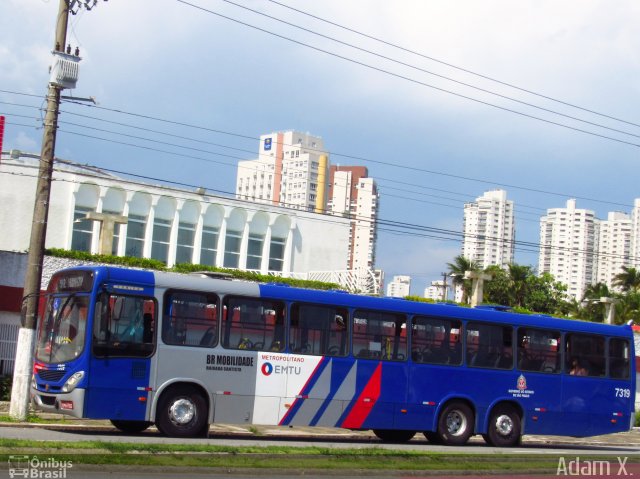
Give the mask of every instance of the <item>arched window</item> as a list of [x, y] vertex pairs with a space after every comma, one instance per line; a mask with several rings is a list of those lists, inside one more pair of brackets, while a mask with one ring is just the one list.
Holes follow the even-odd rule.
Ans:
[[167, 263], [169, 254], [171, 228], [173, 221], [176, 207], [174, 199], [163, 197], [159, 199], [155, 209], [153, 231], [152, 241], [151, 258]]
[[179, 218], [175, 263], [193, 263], [193, 254], [196, 226], [199, 211], [199, 207], [197, 203], [191, 201], [184, 204], [180, 211]]
[[146, 226], [151, 202], [150, 195], [143, 193], [135, 193], [129, 204], [129, 210], [127, 228], [127, 234], [125, 252], [125, 256], [143, 257]]
[[240, 249], [241, 249], [243, 233], [246, 220], [246, 214], [244, 211], [235, 209], [230, 215], [227, 221], [227, 226], [225, 240], [224, 267], [233, 268], [239, 268]]
[[[106, 214], [122, 215], [123, 213], [126, 196], [124, 190], [114, 188], [110, 188], [106, 194], [103, 201], [102, 212]], [[123, 225], [117, 222], [114, 226], [111, 254], [116, 256], [118, 253], [118, 248], [121, 235], [121, 229]]]
[[280, 216], [272, 226], [271, 237], [269, 252], [269, 261], [268, 270], [270, 271], [283, 272], [286, 243], [290, 228], [290, 219], [284, 216]]
[[200, 264], [204, 265], [215, 266], [216, 264], [217, 251], [220, 229], [224, 215], [222, 207], [215, 205], [210, 205], [207, 210], [204, 216], [203, 221], [202, 236], [200, 256]]
[[262, 254], [266, 232], [268, 227], [268, 216], [264, 213], [257, 213], [253, 218], [250, 224], [250, 226], [247, 249], [246, 269], [253, 270], [261, 270]]
[[73, 221], [73, 227], [71, 245], [71, 250], [90, 252], [93, 235], [93, 227], [94, 221], [83, 219], [89, 211], [95, 213], [99, 195], [99, 188], [95, 185], [81, 184], [74, 196], [75, 198]]

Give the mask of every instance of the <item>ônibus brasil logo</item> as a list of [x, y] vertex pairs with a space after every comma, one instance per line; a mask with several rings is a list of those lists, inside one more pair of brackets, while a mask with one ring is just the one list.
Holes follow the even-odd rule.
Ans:
[[262, 374], [266, 376], [268, 376], [272, 374], [274, 369], [273, 365], [271, 363], [267, 362], [266, 362], [262, 365], [261, 370]]

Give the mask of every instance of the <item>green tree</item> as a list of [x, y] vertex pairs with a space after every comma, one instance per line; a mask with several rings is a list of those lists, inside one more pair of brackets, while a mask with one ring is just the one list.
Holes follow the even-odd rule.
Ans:
[[487, 303], [503, 305], [509, 306], [513, 306], [512, 297], [510, 286], [510, 279], [508, 273], [498, 265], [492, 265], [484, 269], [486, 273], [491, 275], [492, 279], [484, 283], [484, 296], [483, 301]]
[[509, 283], [513, 300], [512, 306], [525, 307], [525, 303], [530, 283], [529, 278], [533, 276], [533, 271], [531, 266], [518, 265], [518, 264], [513, 263], [508, 265]]
[[461, 255], [457, 255], [454, 259], [453, 263], [447, 263], [449, 270], [449, 272], [453, 279], [453, 285], [456, 287], [461, 285], [463, 289], [462, 303], [467, 303], [471, 292], [471, 280], [465, 280], [464, 277], [466, 271], [479, 271], [480, 267], [478, 263], [467, 258]]
[[562, 314], [562, 308], [565, 302], [567, 286], [559, 282], [549, 273], [544, 273], [539, 276], [531, 274], [527, 279], [526, 295], [524, 301], [523, 306], [529, 310], [547, 314]]
[[619, 286], [623, 292], [635, 292], [640, 291], [640, 271], [632, 267], [622, 266], [623, 271], [615, 276], [613, 284], [615, 286]]

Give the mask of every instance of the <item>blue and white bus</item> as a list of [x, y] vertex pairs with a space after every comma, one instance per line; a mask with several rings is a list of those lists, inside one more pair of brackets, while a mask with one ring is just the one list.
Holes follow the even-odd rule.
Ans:
[[79, 418], [108, 419], [123, 432], [140, 432], [154, 423], [163, 434], [180, 437], [206, 435], [211, 423], [318, 426], [371, 430], [384, 441], [407, 442], [419, 431], [431, 442], [462, 445], [474, 434], [481, 434], [489, 445], [517, 446], [523, 434], [590, 436], [630, 430], [633, 419], [635, 382], [634, 344], [631, 326], [614, 326], [535, 315], [519, 315], [493, 308], [474, 308], [371, 297], [225, 279], [202, 274], [174, 274], [110, 267], [80, 267], [57, 272], [50, 281], [38, 329], [31, 397], [38, 410], [62, 412]]

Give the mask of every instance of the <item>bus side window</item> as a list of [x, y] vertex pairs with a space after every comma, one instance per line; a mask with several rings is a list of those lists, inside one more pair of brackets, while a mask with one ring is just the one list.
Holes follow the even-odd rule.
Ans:
[[404, 315], [386, 312], [357, 310], [353, 316], [353, 353], [358, 358], [398, 361], [403, 361], [407, 359], [406, 317]]
[[223, 306], [228, 311], [223, 323], [223, 339], [222, 344], [226, 349], [255, 350], [278, 352], [283, 351], [285, 346], [285, 330], [284, 326], [285, 312], [284, 304], [278, 301], [239, 297], [226, 297]]
[[630, 369], [630, 352], [629, 341], [625, 339], [611, 338], [609, 341], [609, 377], [616, 379], [629, 379]]
[[548, 373], [560, 373], [560, 353], [558, 345], [560, 344], [560, 332], [556, 331], [528, 328], [519, 328], [517, 335], [517, 368], [523, 371], [530, 371]]
[[571, 333], [566, 335], [565, 346], [565, 372], [570, 375], [579, 376], [605, 376], [605, 338], [600, 336], [583, 334], [577, 334]]
[[162, 339], [165, 344], [189, 346], [211, 347], [217, 344], [218, 332], [217, 312], [218, 306], [218, 299], [216, 295], [207, 293], [180, 291], [168, 291], [165, 295], [165, 308], [163, 319]]
[[346, 318], [349, 318], [347, 309], [332, 306], [305, 304], [293, 304], [291, 310], [290, 341], [290, 352], [301, 354], [332, 356], [346, 356], [348, 339]]
[[461, 322], [457, 320], [451, 320], [416, 316], [413, 319], [412, 340], [411, 344], [412, 360], [419, 363], [461, 365], [462, 351], [460, 340]]

